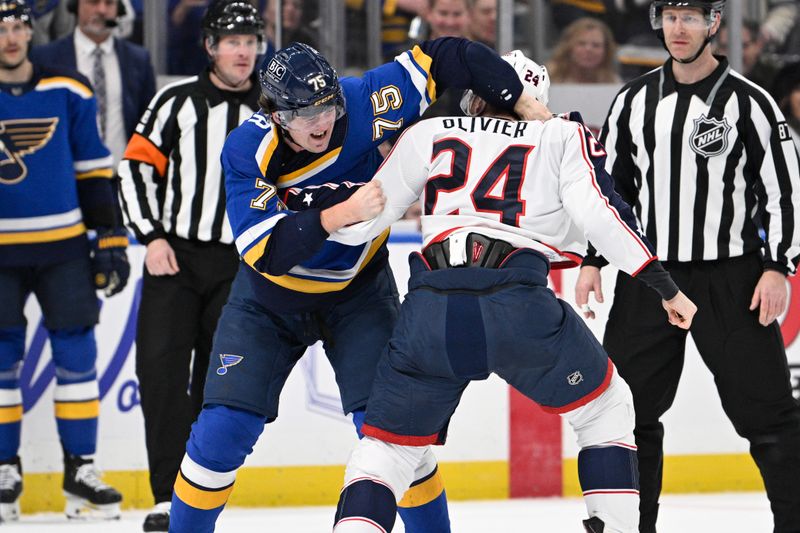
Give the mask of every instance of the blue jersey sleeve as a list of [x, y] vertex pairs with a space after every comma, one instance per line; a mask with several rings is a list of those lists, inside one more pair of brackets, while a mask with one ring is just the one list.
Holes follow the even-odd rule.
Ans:
[[278, 162], [274, 154], [279, 145], [279, 138], [264, 115], [257, 114], [231, 133], [224, 146], [221, 159], [225, 176], [227, 212], [236, 240], [237, 249], [245, 262], [258, 271], [272, 275], [281, 275], [321, 249], [328, 235], [321, 227], [319, 209], [309, 209], [299, 213], [289, 210], [279, 198], [275, 184]]

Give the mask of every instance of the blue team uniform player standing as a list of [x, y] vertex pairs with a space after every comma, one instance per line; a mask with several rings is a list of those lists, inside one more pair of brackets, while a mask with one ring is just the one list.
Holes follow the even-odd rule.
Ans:
[[[112, 187], [112, 156], [100, 140], [96, 119], [96, 101], [87, 80], [75, 72], [45, 68], [27, 59], [33, 31], [31, 9], [24, 0], [0, 1], [0, 303], [0, 497], [0, 522], [18, 519], [23, 481], [19, 453], [23, 407], [20, 378], [25, 350], [26, 320], [23, 307], [32, 292], [41, 307], [52, 350], [56, 382], [54, 397], [56, 425], [64, 454], [65, 513], [72, 518], [118, 518], [122, 498], [119, 492], [102, 482], [94, 465], [100, 404], [94, 331], [100, 313], [95, 288], [104, 289], [107, 297], [124, 289], [129, 272], [125, 251], [128, 242], [124, 229], [117, 226], [118, 210]], [[87, 240], [87, 227], [97, 230], [97, 239]]]
[[[398, 315], [398, 295], [387, 259], [387, 231], [367, 243], [352, 246], [326, 241], [328, 235], [339, 228], [374, 216], [363, 207], [370, 202], [355, 188], [339, 187], [334, 195], [326, 185], [369, 181], [382, 161], [378, 146], [418, 118], [445, 88], [471, 89], [496, 105], [532, 118], [541, 110], [534, 98], [524, 95], [515, 71], [488, 47], [462, 39], [446, 38], [426, 42], [358, 78], [338, 79], [331, 65], [310, 46], [294, 43], [276, 53], [261, 71], [261, 110], [229, 135], [221, 156], [226, 181], [227, 209], [242, 262], [215, 334], [202, 411], [192, 430], [174, 490], [170, 532], [210, 533], [233, 488], [237, 469], [242, 465], [265, 426], [277, 417], [279, 395], [289, 374], [308, 346], [321, 340], [336, 377], [344, 409], [359, 428], [379, 357], [389, 338]], [[420, 462], [414, 481], [398, 509], [409, 533], [450, 531], [445, 494], [433, 455]]]

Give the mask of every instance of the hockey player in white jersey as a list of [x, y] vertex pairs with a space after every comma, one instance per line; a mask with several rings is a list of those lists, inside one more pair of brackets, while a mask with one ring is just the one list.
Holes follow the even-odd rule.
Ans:
[[[581, 256], [564, 251], [566, 246], [590, 239], [609, 261], [659, 291], [670, 323], [688, 330], [696, 309], [658, 262], [627, 205], [614, 192], [612, 178], [603, 170], [604, 150], [580, 122], [556, 118], [546, 121], [520, 121], [467, 92], [461, 105], [469, 117], [445, 117], [423, 121], [406, 130], [372, 181], [364, 186], [378, 208], [386, 202], [378, 217], [337, 231], [328, 238], [347, 245], [368, 241], [396, 221], [419, 196], [422, 204], [423, 252], [412, 254], [409, 292], [401, 308], [399, 321], [378, 368], [363, 427], [364, 438], [350, 457], [335, 519], [334, 533], [392, 531], [396, 503], [413, 480], [414, 469], [429, 444], [444, 444], [450, 419], [468, 382], [487, 378], [492, 371], [548, 411], [562, 415], [574, 428], [579, 446], [578, 469], [589, 518], [583, 522], [588, 533], [636, 533], [638, 526], [638, 478], [631, 393], [596, 339], [573, 310], [546, 287], [548, 270], [578, 265]], [[516, 51], [505, 57], [515, 68], [527, 89], [545, 104], [549, 85], [546, 70]]]

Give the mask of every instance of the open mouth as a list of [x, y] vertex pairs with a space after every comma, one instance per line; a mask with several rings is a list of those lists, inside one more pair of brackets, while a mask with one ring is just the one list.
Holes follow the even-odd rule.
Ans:
[[313, 139], [317, 140], [321, 140], [325, 138], [327, 135], [328, 131], [327, 129], [320, 132], [312, 132], [310, 135]]

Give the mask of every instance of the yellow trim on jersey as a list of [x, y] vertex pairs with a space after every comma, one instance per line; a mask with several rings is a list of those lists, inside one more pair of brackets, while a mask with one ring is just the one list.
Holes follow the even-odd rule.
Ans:
[[339, 147], [329, 152], [315, 161], [304, 167], [290, 173], [279, 176], [277, 183], [279, 187], [283, 184], [288, 182], [302, 175], [312, 171], [330, 160], [330, 159], [338, 156], [343, 148]]
[[422, 506], [436, 499], [444, 491], [444, 484], [440, 472], [437, 470], [435, 474], [428, 479], [418, 485], [410, 487], [406, 492], [401, 500], [397, 505], [404, 508]]
[[220, 490], [202, 490], [190, 484], [184, 477], [182, 472], [179, 472], [174, 487], [175, 495], [184, 503], [194, 508], [204, 510], [209, 510], [217, 508], [225, 504], [233, 490], [233, 484]]
[[54, 402], [55, 408], [55, 418], [71, 420], [97, 418], [99, 414], [100, 403], [98, 399], [81, 402]]
[[382, 41], [389, 43], [403, 43], [407, 35], [407, 31], [403, 29], [387, 29], [382, 31]]
[[0, 233], [0, 245], [23, 244], [30, 244], [55, 241], [64, 240], [78, 236], [86, 232], [86, 228], [82, 222], [79, 222], [74, 225], [56, 229], [33, 231], [6, 233]]
[[0, 424], [4, 424], [20, 422], [22, 419], [23, 413], [23, 409], [22, 405], [14, 405], [16, 406], [0, 407]]
[[[334, 292], [343, 289], [352, 282], [352, 278], [340, 282], [318, 281], [298, 278], [289, 274], [279, 276], [275, 276], [260, 272], [263, 277], [282, 287], [299, 292], [316, 294], [321, 293]], [[270, 235], [268, 235], [245, 253], [244, 258], [245, 262], [252, 267], [257, 260], [262, 256]], [[369, 262], [382, 245], [388, 238], [390, 230], [388, 229], [372, 241], [368, 252], [357, 272], [360, 272]]]
[[267, 167], [272, 156], [274, 152], [278, 145], [279, 137], [277, 132], [273, 131], [272, 138], [268, 145], [266, 150], [259, 164], [262, 175], [265, 175]]
[[84, 84], [73, 78], [62, 76], [55, 76], [48, 78], [43, 78], [37, 83], [36, 88], [38, 90], [45, 90], [56, 89], [64, 86], [65, 85], [71, 90], [84, 98], [91, 98], [93, 94], [92, 90]]
[[432, 58], [423, 52], [421, 48], [417, 45], [415, 45], [411, 52], [412, 58], [425, 72], [427, 76], [427, 92], [431, 103], [435, 102], [436, 88], [436, 83], [430, 72], [432, 62]]
[[112, 168], [100, 168], [98, 169], [94, 169], [86, 172], [80, 173], [76, 173], [76, 180], [81, 180], [95, 178], [106, 178], [108, 179], [113, 178], [114, 174]]

